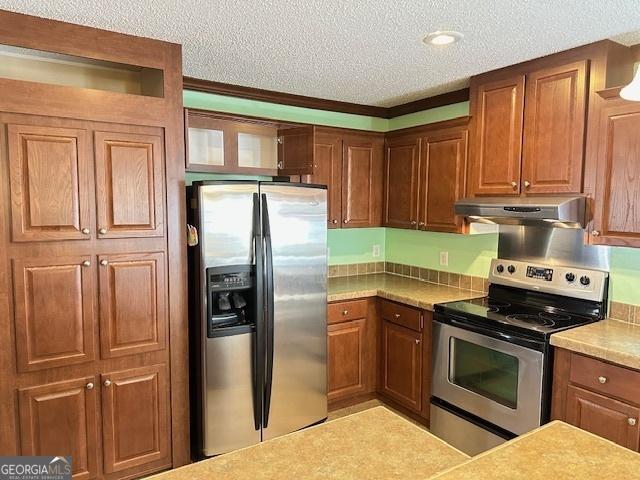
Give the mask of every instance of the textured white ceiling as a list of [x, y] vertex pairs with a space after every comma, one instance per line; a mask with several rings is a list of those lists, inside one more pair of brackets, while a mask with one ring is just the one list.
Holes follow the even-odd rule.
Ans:
[[[640, 2], [636, 0], [264, 0], [189, 0], [175, 1], [141, 0], [0, 0], [0, 8], [133, 34], [181, 43], [184, 50], [184, 74], [193, 77], [284, 92], [372, 105], [389, 106], [463, 87], [472, 75], [613, 36], [640, 30]], [[439, 48], [422, 44], [423, 35], [435, 30], [457, 30], [465, 34], [461, 43]], [[640, 36], [620, 37], [634, 44]]]

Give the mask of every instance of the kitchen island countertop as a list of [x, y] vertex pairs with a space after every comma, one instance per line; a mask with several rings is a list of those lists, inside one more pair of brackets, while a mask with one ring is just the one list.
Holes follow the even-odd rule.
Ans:
[[469, 299], [486, 296], [483, 292], [476, 291], [432, 283], [386, 273], [329, 278], [328, 283], [328, 301], [330, 302], [377, 296], [390, 300], [433, 311], [433, 305], [439, 303]]
[[640, 369], [640, 325], [612, 319], [608, 319], [552, 334], [550, 341], [553, 346], [602, 359], [614, 363], [636, 369]]

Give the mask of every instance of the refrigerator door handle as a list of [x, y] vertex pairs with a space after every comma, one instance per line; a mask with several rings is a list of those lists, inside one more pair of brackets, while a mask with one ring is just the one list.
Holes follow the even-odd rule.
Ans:
[[265, 261], [265, 280], [266, 306], [265, 310], [266, 316], [266, 347], [265, 358], [266, 362], [265, 369], [263, 415], [263, 428], [267, 428], [269, 419], [271, 395], [272, 391], [273, 368], [274, 352], [274, 300], [273, 267], [272, 248], [270, 228], [268, 206], [266, 194], [262, 194], [262, 233], [264, 240], [265, 249], [264, 253]]
[[261, 307], [264, 301], [264, 266], [263, 243], [261, 229], [260, 202], [258, 193], [253, 193], [253, 231], [252, 235], [256, 272], [255, 280], [256, 284], [255, 292], [256, 296], [256, 320], [255, 339], [253, 349], [253, 398], [254, 424], [255, 430], [260, 430], [262, 425], [263, 405], [263, 393], [262, 386], [264, 382], [264, 372], [265, 368], [264, 361], [265, 330], [264, 319], [264, 311]]

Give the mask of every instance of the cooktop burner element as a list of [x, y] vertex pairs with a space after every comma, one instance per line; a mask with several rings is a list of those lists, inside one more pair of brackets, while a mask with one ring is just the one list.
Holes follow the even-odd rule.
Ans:
[[520, 322], [525, 324], [536, 325], [547, 327], [551, 327], [555, 325], [554, 321], [547, 318], [541, 313], [537, 315], [533, 314], [519, 314], [507, 315], [505, 318], [510, 321]]

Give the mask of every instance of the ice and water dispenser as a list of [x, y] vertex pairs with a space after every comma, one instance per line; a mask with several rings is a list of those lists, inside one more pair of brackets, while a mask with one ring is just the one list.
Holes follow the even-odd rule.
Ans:
[[207, 305], [207, 338], [213, 338], [255, 331], [255, 295], [254, 291], [255, 275], [255, 267], [251, 265], [237, 265], [233, 266], [211, 267], [206, 269], [206, 279], [208, 300]]

